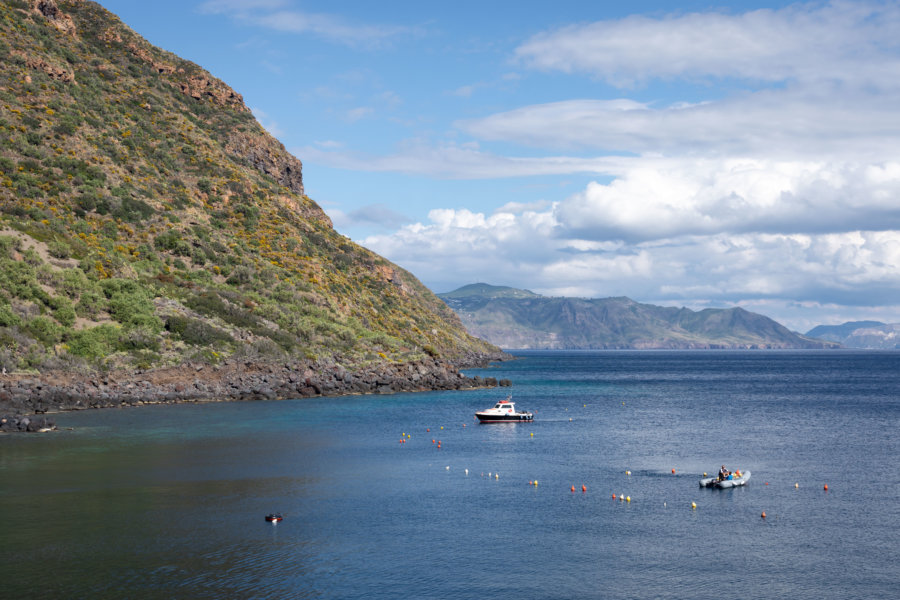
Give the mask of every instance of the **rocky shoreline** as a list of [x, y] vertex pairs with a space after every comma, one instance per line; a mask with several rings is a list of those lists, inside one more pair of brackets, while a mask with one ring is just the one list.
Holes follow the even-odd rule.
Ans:
[[[470, 389], [511, 385], [509, 380], [465, 376], [458, 369], [488, 365], [489, 361], [504, 360], [509, 356], [499, 354], [470, 356], [463, 360], [451, 362], [430, 357], [407, 363], [382, 362], [357, 368], [346, 367], [333, 361], [307, 361], [296, 363], [260, 363], [230, 359], [218, 365], [190, 364], [148, 371], [81, 375], [65, 372], [34, 375], [0, 375], [0, 411], [11, 425], [0, 427], [0, 431], [18, 431], [24, 415], [73, 410], [172, 403], [215, 401], [265, 400], [358, 394], [387, 394], [401, 392]], [[27, 426], [38, 419], [28, 419]]]

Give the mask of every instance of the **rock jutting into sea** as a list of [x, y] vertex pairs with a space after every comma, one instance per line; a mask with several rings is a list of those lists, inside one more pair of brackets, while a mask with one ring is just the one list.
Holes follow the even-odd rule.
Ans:
[[[438, 390], [470, 389], [511, 385], [509, 380], [465, 376], [456, 364], [431, 357], [404, 363], [383, 362], [351, 369], [331, 361], [269, 364], [229, 359], [218, 365], [189, 364], [143, 372], [110, 373], [79, 376], [71, 373], [45, 373], [34, 375], [0, 375], [0, 411], [19, 414], [151, 404], [208, 401], [264, 400], [357, 394], [382, 394]], [[472, 356], [461, 365], [484, 365], [503, 356]]]

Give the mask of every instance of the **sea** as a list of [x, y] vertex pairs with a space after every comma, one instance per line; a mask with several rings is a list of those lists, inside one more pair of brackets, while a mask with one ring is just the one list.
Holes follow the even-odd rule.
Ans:
[[[792, 598], [900, 598], [900, 351], [752, 351], [514, 351], [515, 359], [465, 373], [511, 379], [511, 388], [267, 401], [164, 405], [58, 413], [56, 433], [0, 436], [0, 598], [256, 598], [395, 599]], [[518, 408], [535, 412], [533, 423], [478, 424], [473, 414], [510, 394]], [[724, 466], [752, 474], [747, 486], [725, 490], [699, 488], [699, 478]], [[269, 513], [282, 513], [282, 522], [266, 522]]]

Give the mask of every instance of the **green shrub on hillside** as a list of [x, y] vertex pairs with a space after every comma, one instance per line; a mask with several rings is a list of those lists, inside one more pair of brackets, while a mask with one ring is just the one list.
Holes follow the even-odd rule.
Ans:
[[121, 330], [117, 325], [103, 324], [98, 326], [72, 333], [66, 344], [70, 353], [84, 358], [95, 359], [107, 357], [114, 352], [116, 347]]

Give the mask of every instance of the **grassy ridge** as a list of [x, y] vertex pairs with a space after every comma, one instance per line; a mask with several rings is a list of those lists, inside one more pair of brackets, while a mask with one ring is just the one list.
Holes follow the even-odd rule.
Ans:
[[236, 92], [195, 65], [150, 45], [98, 4], [85, 1], [36, 2], [11, 0], [0, 4], [0, 365], [5, 370], [37, 369], [153, 368], [191, 360], [215, 362], [234, 354], [256, 360], [340, 356], [349, 361], [410, 360], [427, 354], [450, 358], [496, 349], [468, 335], [454, 314], [409, 273], [335, 232], [323, 211], [303, 193], [302, 165], [258, 124]]

